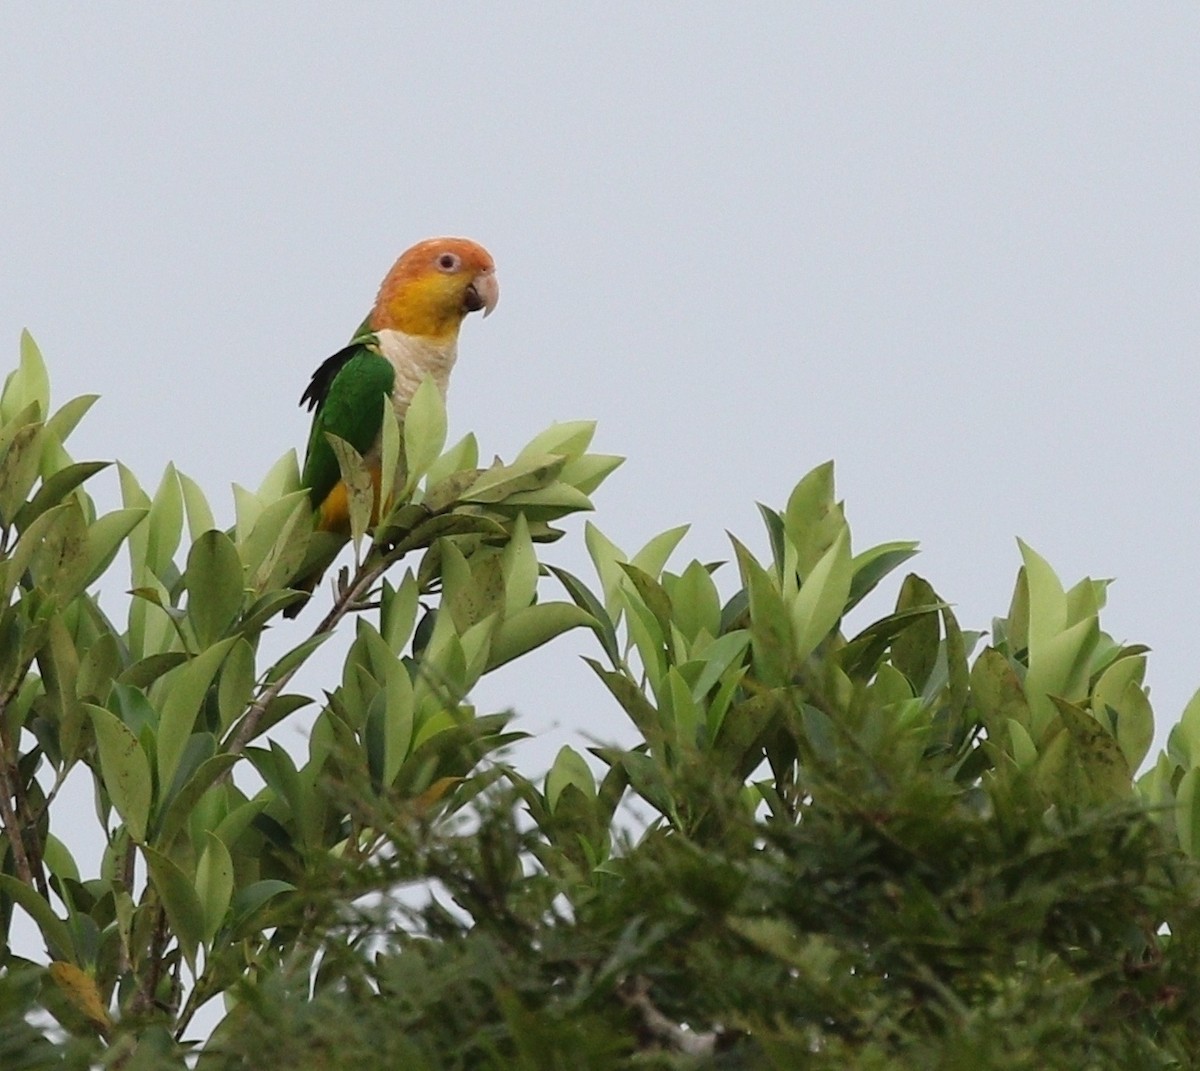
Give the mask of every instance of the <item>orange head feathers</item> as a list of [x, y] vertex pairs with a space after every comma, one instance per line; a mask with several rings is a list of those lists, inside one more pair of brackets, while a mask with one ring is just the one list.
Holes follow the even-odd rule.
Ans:
[[468, 239], [453, 237], [437, 237], [419, 242], [400, 256], [382, 283], [368, 323], [373, 331], [396, 330], [408, 335], [443, 341], [455, 337], [464, 317], [471, 312], [482, 310], [485, 316], [493, 310], [500, 296], [493, 258], [482, 246]]

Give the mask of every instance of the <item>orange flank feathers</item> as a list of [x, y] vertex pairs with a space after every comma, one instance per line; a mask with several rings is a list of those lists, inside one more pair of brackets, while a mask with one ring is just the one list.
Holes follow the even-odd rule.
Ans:
[[[320, 505], [316, 528], [321, 531], [347, 533], [350, 529], [349, 495], [347, 487], [343, 480], [339, 480]], [[372, 510], [371, 522], [372, 526], [378, 521], [380, 492], [381, 466], [376, 463], [369, 466], [374, 498]]]

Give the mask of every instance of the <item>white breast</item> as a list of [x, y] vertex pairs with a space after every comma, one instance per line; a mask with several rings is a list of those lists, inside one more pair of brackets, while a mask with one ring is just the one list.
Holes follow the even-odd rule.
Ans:
[[428, 339], [408, 335], [396, 330], [381, 330], [376, 333], [381, 354], [389, 360], [395, 369], [396, 377], [393, 389], [393, 399], [398, 416], [403, 417], [416, 390], [426, 376], [432, 377], [444, 399], [447, 392], [449, 377], [457, 356], [457, 338], [441, 344]]

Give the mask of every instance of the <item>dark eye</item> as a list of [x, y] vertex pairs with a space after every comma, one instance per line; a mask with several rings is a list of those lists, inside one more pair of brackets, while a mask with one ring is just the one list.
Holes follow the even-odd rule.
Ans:
[[439, 255], [437, 259], [437, 265], [439, 269], [445, 272], [453, 272], [458, 270], [461, 266], [461, 259], [456, 255], [450, 252], [446, 252]]

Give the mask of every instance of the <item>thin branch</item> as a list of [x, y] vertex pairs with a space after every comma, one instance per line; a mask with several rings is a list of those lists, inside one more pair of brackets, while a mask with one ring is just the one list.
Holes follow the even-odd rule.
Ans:
[[[380, 578], [386, 570], [398, 558], [394, 555], [388, 555], [370, 565], [369, 560], [359, 567], [352, 582], [336, 601], [331, 609], [309, 636], [310, 640], [332, 632], [344, 617], [357, 607], [362, 597]], [[301, 661], [267, 685], [248, 709], [226, 750], [228, 754], [239, 755], [256, 734], [259, 725], [269, 706], [280, 694], [304, 663]]]
[[165, 952], [170, 936], [165, 908], [159, 903], [154, 906], [155, 918], [149, 947], [144, 962], [145, 970], [131, 1004], [131, 1012], [138, 1014], [149, 1011], [158, 1005], [156, 993], [161, 978]]
[[617, 990], [618, 995], [626, 1006], [638, 1012], [647, 1031], [675, 1051], [690, 1056], [710, 1056], [715, 1053], [720, 1035], [719, 1031], [713, 1030], [699, 1033], [672, 1021], [653, 1004], [649, 997], [649, 982], [641, 976], [629, 980]]
[[[26, 844], [26, 834], [35, 834], [36, 822], [30, 810], [28, 800], [19, 779], [19, 770], [8, 735], [0, 728], [0, 818], [12, 848], [15, 869], [19, 879], [48, 899], [49, 893], [41, 863], [41, 853], [35, 837], [32, 844]], [[0, 700], [0, 717], [2, 717], [12, 697], [11, 691]]]
[[17, 875], [24, 884], [34, 887], [34, 877], [25, 849], [23, 833], [13, 807], [14, 792], [10, 775], [10, 766], [6, 747], [0, 753], [0, 820], [7, 835], [12, 852]]

